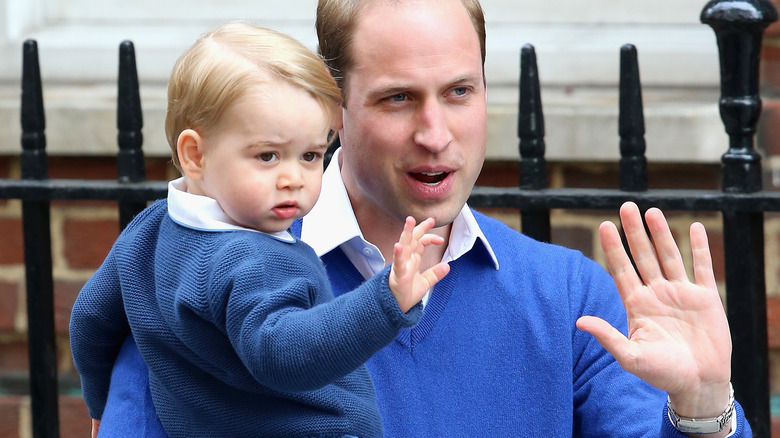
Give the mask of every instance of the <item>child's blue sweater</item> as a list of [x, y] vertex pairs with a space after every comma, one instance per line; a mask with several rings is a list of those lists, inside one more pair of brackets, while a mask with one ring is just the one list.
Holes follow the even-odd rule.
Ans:
[[291, 243], [254, 231], [200, 231], [179, 225], [169, 218], [164, 200], [148, 208], [122, 233], [102, 266], [86, 284], [74, 306], [70, 331], [75, 364], [81, 374], [84, 393], [92, 418], [101, 418], [116, 353], [127, 335], [127, 322], [148, 367], [151, 393], [160, 420], [170, 436], [280, 437], [303, 436], [383, 436], [371, 380], [362, 363], [397, 336], [400, 328], [412, 326], [420, 316], [419, 306], [404, 314], [394, 300], [387, 283], [387, 270], [335, 301], [322, 263], [308, 246], [297, 240]]

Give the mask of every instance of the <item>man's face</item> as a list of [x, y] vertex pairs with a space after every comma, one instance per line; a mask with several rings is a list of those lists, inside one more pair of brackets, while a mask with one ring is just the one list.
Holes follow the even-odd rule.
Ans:
[[355, 65], [347, 74], [348, 94], [343, 111], [343, 126], [339, 133], [342, 145], [342, 175], [358, 219], [364, 225], [367, 220], [402, 222], [409, 214], [419, 221], [432, 216], [438, 226], [449, 224], [457, 215], [467, 199], [483, 164], [486, 142], [486, 97], [479, 40], [466, 11], [459, 0], [434, 0], [397, 3], [375, 2], [365, 8], [360, 16], [353, 40], [352, 53]]

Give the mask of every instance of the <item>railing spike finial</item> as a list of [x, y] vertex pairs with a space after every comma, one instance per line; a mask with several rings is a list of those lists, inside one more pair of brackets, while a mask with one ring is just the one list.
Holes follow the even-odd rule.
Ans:
[[39, 62], [37, 42], [33, 40], [26, 40], [23, 44], [23, 48], [21, 118], [22, 134], [21, 138], [22, 154], [22, 178], [27, 179], [46, 179], [48, 175], [48, 169], [46, 152], [45, 121], [42, 86]]
[[724, 191], [732, 193], [751, 193], [761, 190], [762, 186], [760, 156], [755, 150], [753, 141], [761, 109], [761, 101], [759, 97], [759, 68], [763, 31], [770, 23], [777, 21], [778, 15], [776, 9], [769, 0], [711, 0], [705, 6], [700, 17], [701, 21], [714, 29], [716, 35], [720, 58], [721, 91], [720, 108], [721, 117], [730, 140], [729, 150], [722, 156], [722, 187]]
[[[518, 126], [519, 146], [520, 153], [519, 188], [530, 190], [541, 190], [547, 188], [547, 175], [545, 155], [544, 124], [539, 78], [535, 50], [531, 44], [525, 44], [521, 50], [520, 62]], [[551, 242], [551, 236], [550, 213], [549, 209], [521, 210], [521, 225], [523, 233], [540, 241]]]
[[639, 72], [637, 51], [635, 45], [627, 44], [620, 49], [619, 111], [618, 129], [620, 140], [619, 186], [621, 190], [637, 192], [647, 190], [647, 169], [645, 133], [641, 85]]
[[[119, 183], [141, 182], [146, 180], [146, 172], [142, 147], [143, 141], [142, 127], [143, 121], [135, 52], [133, 42], [125, 40], [121, 43], [119, 49], [118, 93], [117, 104], [117, 125], [118, 131], [117, 138], [119, 150], [117, 158], [118, 174]], [[134, 217], [146, 207], [146, 203], [125, 201], [119, 203], [120, 229], [124, 229]]]
[[119, 148], [118, 165], [119, 178], [121, 182], [136, 182], [145, 180], [145, 174], [144, 157], [142, 149], [143, 137], [142, 133], [143, 121], [134, 47], [132, 41], [124, 41], [120, 45], [119, 54], [118, 92], [117, 109], [117, 121], [118, 135], [117, 139]]
[[539, 78], [535, 51], [533, 45], [527, 44], [521, 48], [520, 86], [518, 127], [519, 145], [521, 160], [520, 188], [539, 189], [545, 188], [547, 184], [544, 134], [545, 136], [544, 120], [542, 108]]

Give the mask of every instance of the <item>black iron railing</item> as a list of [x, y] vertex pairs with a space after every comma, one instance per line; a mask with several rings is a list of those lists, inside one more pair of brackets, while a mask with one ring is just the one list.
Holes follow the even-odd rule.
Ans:
[[[540, 240], [550, 241], [550, 209], [616, 210], [625, 200], [633, 200], [643, 209], [655, 206], [668, 210], [722, 212], [726, 267], [726, 290], [728, 314], [733, 340], [732, 383], [757, 437], [770, 437], [767, 333], [763, 233], [763, 213], [780, 210], [780, 194], [762, 190], [760, 158], [754, 147], [754, 134], [761, 107], [758, 89], [758, 70], [763, 31], [778, 16], [770, 0], [712, 0], [705, 6], [700, 19], [714, 29], [720, 52], [721, 74], [721, 115], [731, 142], [722, 159], [722, 190], [668, 190], [648, 189], [642, 99], [636, 48], [628, 44], [620, 49], [619, 135], [620, 139], [619, 189], [548, 189], [545, 158], [544, 123], [536, 58], [532, 45], [522, 47], [518, 128], [520, 159], [519, 185], [515, 188], [475, 187], [468, 203], [475, 207], [517, 208], [521, 213], [522, 232]], [[0, 199], [21, 199], [23, 216], [33, 429], [34, 437], [58, 437], [56, 366], [49, 208], [52, 200], [110, 200], [118, 202], [122, 228], [150, 201], [166, 195], [166, 183], [145, 181], [141, 130], [143, 126], [133, 45], [130, 41], [120, 44], [117, 124], [119, 152], [117, 181], [48, 179], [43, 101], [36, 42], [24, 42], [21, 118], [22, 128], [22, 179], [0, 179]]]

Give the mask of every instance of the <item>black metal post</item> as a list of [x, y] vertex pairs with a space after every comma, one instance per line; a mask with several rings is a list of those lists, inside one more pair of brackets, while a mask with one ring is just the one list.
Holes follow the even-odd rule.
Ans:
[[[769, 0], [712, 0], [706, 4], [701, 14], [701, 21], [712, 27], [715, 32], [719, 49], [721, 82], [720, 112], [729, 140], [729, 148], [722, 158], [722, 191], [729, 193], [753, 193], [762, 190], [760, 156], [754, 148], [754, 137], [761, 108], [759, 93], [759, 66], [763, 31], [772, 22], [777, 21], [777, 12]], [[769, 437], [771, 433], [769, 403], [766, 303], [765, 289], [763, 213], [725, 210], [723, 214], [724, 245], [726, 269], [727, 307], [733, 342], [732, 365], [732, 379], [737, 398], [742, 405], [756, 437]]]
[[[521, 48], [518, 124], [520, 158], [520, 166], [519, 185], [521, 189], [540, 190], [547, 187], [547, 180], [544, 136], [545, 132], [540, 90], [538, 71], [534, 46], [527, 44]], [[546, 242], [551, 241], [550, 210], [521, 210], [521, 225], [523, 233], [538, 240]]]
[[[53, 289], [49, 201], [34, 201], [22, 200], [22, 209], [26, 280], [31, 407], [32, 411], [32, 431], [35, 438], [59, 437], [58, 404], [58, 394], [54, 318]], [[43, 180], [48, 178], [45, 130], [45, 120], [37, 45], [32, 39], [23, 43], [23, 61], [21, 115], [22, 135], [21, 139], [22, 153], [21, 159], [22, 179]]]
[[647, 190], [647, 161], [645, 156], [646, 146], [644, 135], [645, 131], [642, 98], [637, 52], [635, 45], [627, 44], [621, 47], [620, 56], [619, 103], [619, 113], [618, 128], [620, 141], [619, 185], [621, 190], [635, 192]]
[[[120, 44], [119, 52], [118, 90], [117, 109], [117, 123], [118, 133], [117, 138], [119, 150], [117, 159], [118, 171], [118, 178], [120, 183], [139, 182], [146, 180], [144, 157], [142, 148], [143, 140], [142, 128], [143, 122], [135, 55], [134, 46], [131, 41], [124, 41]], [[147, 203], [124, 201], [119, 203], [120, 229], [124, 229], [131, 220], [141, 211], [145, 208]]]

